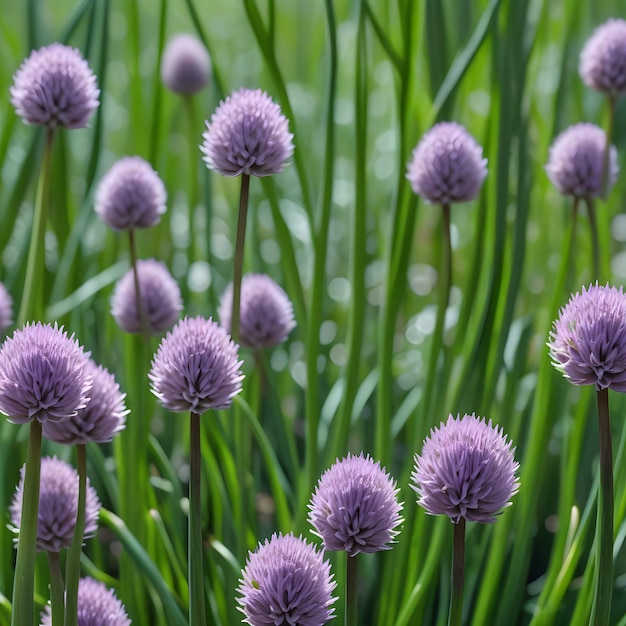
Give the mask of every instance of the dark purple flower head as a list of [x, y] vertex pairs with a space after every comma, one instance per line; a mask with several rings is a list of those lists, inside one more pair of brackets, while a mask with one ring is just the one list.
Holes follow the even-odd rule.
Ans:
[[53, 129], [57, 127], [74, 128], [82, 128], [87, 126], [89, 118], [98, 105], [99, 91], [96, 84], [96, 79], [87, 63], [76, 49], [58, 43], [54, 43], [32, 52], [15, 74], [13, 85], [10, 89], [12, 103], [17, 113], [26, 123], [40, 125]]
[[[595, 125], [588, 123], [580, 123], [572, 126], [561, 133], [554, 141], [549, 151], [549, 159], [545, 169], [551, 181], [561, 194], [578, 197], [595, 197], [601, 194], [604, 152], [606, 144], [606, 136], [604, 131]], [[619, 169], [617, 159], [617, 151], [612, 145], [609, 154], [609, 166], [608, 188], [612, 187], [616, 180]]]
[[175, 93], [188, 95], [196, 93], [205, 87], [209, 80], [211, 72], [211, 64], [209, 55], [203, 43], [195, 36], [183, 33], [176, 35], [170, 39], [163, 52], [161, 66], [161, 78], [166, 87]]
[[612, 96], [626, 92], [626, 20], [613, 18], [598, 27], [593, 34], [587, 41], [581, 53], [579, 69], [580, 75], [586, 85]]
[[415, 193], [432, 203], [453, 203], [464, 202], [474, 199], [478, 194], [487, 174], [487, 160], [482, 157], [482, 149], [464, 127], [454, 122], [441, 122], [432, 127], [422, 138], [415, 149], [408, 167], [407, 177]]
[[161, 342], [152, 362], [152, 368], [149, 374], [152, 391], [164, 407], [175, 412], [190, 412], [201, 414], [210, 409], [224, 409], [231, 405], [233, 397], [241, 391], [243, 376], [240, 370], [242, 362], [238, 358], [238, 346], [231, 339], [224, 329], [210, 319], [199, 317], [182, 319]]
[[315, 529], [315, 533], [322, 538], [325, 550], [344, 550], [351, 558], [360, 552], [371, 553], [391, 548], [389, 544], [398, 533], [397, 527], [402, 521], [400, 514], [402, 507], [397, 498], [399, 490], [389, 474], [368, 456], [364, 457], [362, 453], [358, 457], [350, 455], [334, 464], [321, 476], [310, 504], [309, 520]]
[[147, 161], [136, 155], [119, 159], [101, 179], [96, 193], [95, 210], [107, 225], [116, 230], [126, 230], [138, 228], [149, 228], [159, 223], [160, 217], [166, 210], [166, 192], [163, 182]]
[[[78, 509], [79, 475], [73, 467], [55, 456], [41, 458], [40, 490], [38, 516], [37, 551], [59, 552], [62, 548], [70, 547], [73, 538]], [[96, 493], [87, 480], [85, 519], [85, 538], [92, 537], [96, 531], [100, 504]], [[14, 526], [20, 529], [23, 494], [24, 468], [22, 468], [20, 481], [10, 507], [11, 520]]]
[[[179, 319], [183, 306], [179, 287], [164, 264], [153, 259], [137, 260], [137, 270], [141, 296], [149, 333], [156, 335], [168, 329]], [[141, 333], [141, 321], [137, 306], [134, 277], [132, 268], [117, 283], [111, 300], [111, 313], [122, 330], [128, 333]]]
[[[113, 590], [107, 589], [104, 584], [91, 578], [83, 578], [79, 581], [78, 594], [78, 609], [77, 622], [78, 626], [130, 626], [131, 622], [121, 601], [117, 599]], [[47, 605], [45, 611], [41, 616], [42, 620], [41, 626], [52, 626], [52, 619], [50, 605]]]
[[4, 284], [0, 283], [0, 332], [13, 324], [13, 301], [9, 293]]
[[[273, 280], [265, 274], [247, 274], [242, 278], [240, 312], [240, 340], [242, 345], [254, 349], [273, 347], [284, 341], [295, 326], [293, 314], [293, 306], [284, 290]], [[232, 311], [232, 282], [224, 292], [220, 301], [219, 312], [221, 323], [226, 330], [230, 332]]]
[[88, 355], [73, 337], [68, 337], [62, 328], [39, 323], [28, 324], [5, 340], [0, 349], [0, 411], [13, 423], [22, 424], [36, 419], [43, 423], [47, 421], [64, 421], [76, 415], [77, 411], [85, 407], [89, 397], [92, 379], [88, 371]]
[[484, 523], [494, 523], [502, 509], [510, 505], [510, 498], [519, 490], [519, 481], [515, 475], [519, 465], [514, 458], [514, 450], [501, 429], [475, 416], [466, 414], [461, 418], [450, 415], [446, 423], [432, 429], [424, 443], [421, 455], [415, 455], [415, 466], [412, 474], [413, 488], [419, 496], [418, 503], [431, 515], [447, 514], [453, 523], [457, 523], [462, 519]]
[[288, 121], [281, 112], [280, 108], [265, 92], [243, 88], [234, 92], [221, 103], [211, 117], [211, 122], [206, 122], [207, 129], [203, 135], [204, 141], [201, 147], [207, 167], [215, 170], [225, 176], [237, 176], [241, 174], [249, 174], [259, 177], [268, 176], [282, 171], [288, 158], [292, 155], [294, 148], [292, 141], [293, 136], [288, 129]]
[[597, 283], [572, 296], [566, 306], [561, 309], [559, 317], [554, 323], [549, 342], [550, 353], [554, 366], [564, 374], [574, 385], [595, 385], [597, 390], [608, 388], [621, 392], [626, 392], [626, 296], [621, 288], [597, 285]]
[[329, 561], [323, 561], [323, 553], [300, 537], [290, 535], [274, 534], [269, 541], [259, 545], [255, 553], [250, 553], [240, 581], [238, 608], [245, 616], [244, 622], [252, 626], [322, 626], [333, 617], [332, 604], [337, 600], [331, 594], [337, 584], [332, 580]]

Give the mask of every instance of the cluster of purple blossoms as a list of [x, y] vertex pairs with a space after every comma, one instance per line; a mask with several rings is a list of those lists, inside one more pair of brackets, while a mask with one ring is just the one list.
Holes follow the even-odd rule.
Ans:
[[579, 69], [580, 75], [586, 85], [614, 97], [615, 95], [626, 92], [626, 20], [613, 18], [598, 27], [586, 43], [581, 53]]
[[211, 63], [209, 55], [203, 43], [196, 37], [190, 34], [182, 33], [171, 38], [163, 51], [161, 66], [161, 78], [166, 87], [176, 94], [191, 95], [203, 89], [209, 81], [211, 73]]

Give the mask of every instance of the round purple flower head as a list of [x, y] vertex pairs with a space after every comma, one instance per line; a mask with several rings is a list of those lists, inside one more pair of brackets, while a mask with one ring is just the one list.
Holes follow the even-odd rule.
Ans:
[[21, 424], [37, 420], [43, 423], [47, 421], [63, 421], [75, 416], [78, 411], [86, 406], [92, 382], [88, 369], [88, 355], [73, 337], [68, 337], [61, 327], [38, 324], [28, 324], [5, 340], [0, 349], [0, 411], [13, 423]]
[[[593, 124], [587, 123], [580, 123], [572, 126], [561, 133], [555, 140], [549, 150], [549, 159], [545, 169], [551, 181], [561, 194], [578, 197], [595, 197], [601, 194], [604, 153], [606, 142], [606, 136], [604, 131]], [[615, 147], [611, 146], [608, 165], [609, 169], [608, 188], [612, 187], [616, 180], [619, 169]]]
[[[113, 590], [107, 589], [104, 584], [91, 578], [83, 578], [79, 581], [78, 594], [78, 609], [77, 622], [78, 626], [130, 626], [131, 622], [121, 601], [117, 599]], [[41, 626], [52, 626], [52, 618], [50, 605], [47, 605], [45, 611], [41, 616]]]
[[280, 108], [265, 92], [243, 88], [234, 92], [221, 103], [211, 117], [211, 122], [206, 122], [207, 129], [203, 135], [204, 141], [201, 147], [207, 167], [215, 170], [225, 176], [237, 176], [241, 174], [249, 174], [259, 177], [268, 176], [282, 171], [288, 158], [292, 155], [294, 148], [292, 141], [293, 136], [288, 129], [288, 121], [281, 112]]
[[13, 301], [9, 293], [4, 284], [0, 283], [0, 332], [13, 324]]
[[564, 374], [574, 385], [594, 385], [597, 390], [608, 388], [621, 392], [626, 392], [626, 296], [621, 288], [597, 285], [597, 283], [572, 296], [566, 306], [561, 309], [559, 317], [554, 323], [549, 342], [550, 353], [554, 366]]
[[[151, 334], [157, 335], [170, 328], [179, 318], [183, 307], [180, 290], [177, 283], [173, 278], [164, 264], [153, 259], [137, 260], [137, 270], [141, 297], [147, 320], [148, 330]], [[111, 301], [111, 313], [122, 330], [128, 333], [141, 333], [141, 321], [137, 306], [135, 288], [134, 275], [131, 268], [117, 283]]]
[[159, 223], [160, 217], [166, 210], [166, 192], [163, 182], [147, 161], [136, 155], [118, 160], [102, 178], [97, 189], [95, 201], [95, 211], [106, 224], [116, 230], [126, 230], [138, 228], [149, 228]]
[[477, 196], [487, 174], [487, 160], [482, 157], [482, 149], [464, 127], [454, 122], [442, 122], [432, 127], [422, 138], [415, 149], [411, 161], [408, 166], [407, 178], [415, 192], [429, 202], [446, 204], [470, 201]]
[[210, 319], [199, 317], [182, 319], [162, 340], [154, 357], [149, 375], [152, 391], [164, 407], [175, 412], [190, 412], [201, 414], [210, 409], [224, 409], [231, 405], [233, 397], [241, 391], [243, 376], [240, 370], [242, 361], [238, 360], [238, 347], [222, 327]]
[[598, 27], [593, 34], [587, 41], [581, 53], [579, 71], [581, 77], [586, 85], [612, 96], [626, 92], [626, 20], [613, 18]]
[[[70, 546], [73, 538], [78, 508], [79, 478], [75, 468], [55, 456], [41, 458], [40, 490], [38, 516], [37, 551], [57, 552]], [[85, 538], [92, 537], [96, 531], [100, 504], [96, 492], [87, 480], [85, 519]], [[14, 526], [20, 529], [23, 494], [24, 468], [22, 468], [20, 481], [10, 507], [11, 520]]]
[[166, 87], [175, 93], [186, 95], [194, 94], [204, 88], [209, 81], [211, 70], [211, 64], [209, 55], [203, 43], [195, 36], [185, 33], [176, 35], [170, 39], [163, 52], [161, 67], [161, 78]]
[[362, 454], [358, 457], [350, 455], [334, 464], [321, 476], [310, 504], [309, 520], [315, 529], [315, 533], [323, 539], [325, 550], [344, 550], [351, 558], [360, 552], [371, 553], [392, 548], [389, 544], [398, 533], [397, 527], [402, 521], [400, 514], [402, 506], [397, 499], [398, 490], [395, 482], [379, 463]]
[[501, 510], [511, 504], [510, 499], [519, 489], [519, 481], [515, 475], [519, 465], [514, 459], [514, 450], [501, 429], [472, 414], [454, 418], [451, 414], [446, 423], [432, 429], [424, 443], [421, 455], [415, 455], [415, 466], [412, 474], [413, 488], [419, 496], [418, 503], [431, 515], [447, 514], [453, 523], [457, 523], [462, 519], [484, 523], [493, 523]]
[[[295, 326], [293, 314], [293, 306], [284, 290], [273, 280], [265, 274], [247, 274], [242, 278], [240, 317], [240, 340], [242, 345], [254, 349], [273, 347], [284, 341]], [[232, 311], [232, 282], [222, 295], [219, 308], [219, 317], [224, 328], [230, 332]]]
[[240, 582], [238, 608], [245, 616], [244, 622], [252, 626], [275, 626], [279, 625], [322, 626], [334, 616], [331, 606], [337, 599], [331, 595], [337, 584], [332, 580], [329, 561], [323, 561], [323, 553], [300, 537], [290, 535], [274, 534], [269, 541], [259, 545], [255, 553], [250, 552]]

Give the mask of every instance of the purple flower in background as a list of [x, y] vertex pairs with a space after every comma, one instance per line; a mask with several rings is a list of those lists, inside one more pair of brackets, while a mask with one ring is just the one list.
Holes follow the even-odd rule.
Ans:
[[321, 476], [314, 494], [311, 498], [309, 520], [315, 529], [315, 533], [322, 538], [325, 550], [345, 550], [351, 558], [360, 552], [370, 553], [391, 548], [389, 544], [398, 533], [397, 527], [402, 521], [400, 514], [402, 506], [397, 499], [398, 490], [395, 482], [379, 463], [362, 454], [358, 457], [350, 455], [334, 464]]
[[166, 192], [163, 182], [147, 161], [136, 155], [119, 159], [101, 179], [96, 193], [95, 210], [106, 225], [116, 230], [126, 230], [138, 228], [149, 228], [159, 223], [160, 217], [166, 210]]
[[193, 35], [182, 33], [171, 38], [163, 51], [161, 66], [161, 78], [166, 87], [175, 93], [186, 95], [194, 94], [206, 86], [209, 80], [211, 72], [211, 64], [209, 55], [203, 43]]
[[[246, 347], [255, 349], [273, 347], [284, 341], [295, 326], [293, 314], [293, 306], [284, 290], [273, 280], [265, 274], [246, 274], [242, 280], [241, 293], [240, 326], [239, 332], [241, 344]], [[219, 308], [219, 315], [222, 326], [229, 332], [231, 328], [232, 302], [232, 282], [222, 295]]]
[[515, 475], [519, 465], [514, 458], [514, 450], [501, 429], [472, 414], [454, 418], [451, 414], [446, 423], [432, 429], [424, 443], [421, 455], [415, 455], [415, 466], [412, 474], [413, 488], [419, 496], [418, 503], [431, 515], [447, 514], [453, 523], [457, 523], [462, 519], [484, 523], [493, 523], [501, 510], [511, 504], [510, 499], [519, 490], [519, 481]]
[[13, 324], [13, 301], [9, 293], [4, 284], [0, 283], [0, 332]]
[[26, 123], [40, 125], [53, 129], [57, 127], [80, 128], [87, 126], [89, 118], [98, 105], [99, 91], [96, 84], [96, 79], [87, 63], [76, 49], [57, 43], [32, 51], [15, 74], [13, 85], [10, 89], [12, 103], [17, 113]]
[[572, 383], [578, 385], [595, 385], [596, 390], [608, 388], [621, 392], [626, 392], [626, 296], [621, 288], [599, 286], [597, 283], [572, 296], [566, 306], [561, 309], [559, 317], [554, 323], [549, 342], [550, 354], [554, 365]]
[[190, 412], [201, 414], [210, 409], [224, 409], [231, 405], [233, 397], [241, 391], [243, 377], [240, 368], [242, 362], [238, 358], [238, 346], [231, 339], [224, 329], [210, 319], [199, 317], [182, 319], [161, 342], [152, 362], [152, 368], [149, 374], [152, 391], [164, 407], [175, 412]]
[[323, 553], [300, 537], [290, 535], [274, 534], [269, 541], [259, 545], [255, 553], [250, 552], [240, 582], [238, 608], [245, 616], [244, 622], [252, 626], [274, 626], [278, 625], [321, 626], [333, 617], [332, 603], [337, 599], [331, 595], [337, 584], [332, 580], [329, 561], [323, 561]]
[[482, 157], [482, 149], [464, 127], [454, 122], [441, 122], [432, 127], [422, 138], [413, 152], [412, 159], [408, 166], [407, 177], [415, 193], [432, 203], [440, 203], [444, 204], [464, 202], [474, 199], [478, 194], [487, 174], [487, 160]]
[[[136, 266], [142, 303], [146, 317], [149, 334], [159, 334], [168, 329], [179, 319], [183, 306], [179, 287], [164, 264], [153, 259], [138, 260]], [[118, 325], [127, 333], [141, 333], [141, 321], [137, 305], [133, 270], [131, 268], [117, 283], [111, 300], [111, 312]]]
[[580, 55], [579, 73], [584, 82], [588, 86], [613, 96], [626, 91], [626, 20], [612, 18], [597, 28], [591, 37], [587, 41]]
[[272, 175], [282, 171], [288, 158], [292, 155], [294, 148], [292, 141], [293, 136], [288, 129], [288, 121], [281, 112], [280, 108], [265, 92], [243, 88], [234, 92], [221, 103], [211, 117], [211, 122], [206, 122], [207, 129], [203, 135], [204, 141], [201, 147], [207, 167], [215, 170], [225, 176], [237, 176], [241, 174], [250, 174], [260, 177]]
[[[55, 456], [41, 458], [40, 490], [38, 516], [37, 551], [59, 552], [62, 548], [70, 547], [73, 538], [78, 508], [79, 478], [75, 468]], [[91, 537], [96, 532], [100, 503], [96, 493], [87, 480], [85, 519], [85, 538]], [[22, 468], [20, 481], [10, 507], [10, 514], [13, 525], [19, 529], [21, 518], [23, 492], [24, 468]]]
[[41, 422], [66, 420], [76, 415], [77, 411], [85, 407], [89, 398], [92, 379], [88, 371], [88, 355], [73, 337], [68, 337], [61, 327], [38, 324], [28, 324], [5, 340], [0, 349], [0, 410], [13, 423], [21, 424], [37, 420]]

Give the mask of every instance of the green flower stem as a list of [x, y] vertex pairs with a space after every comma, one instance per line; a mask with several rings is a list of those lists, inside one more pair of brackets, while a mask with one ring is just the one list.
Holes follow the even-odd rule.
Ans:
[[601, 282], [602, 280], [600, 266], [600, 253], [598, 228], [594, 204], [592, 197], [586, 197], [585, 200], [588, 212], [592, 240], [593, 278]]
[[137, 266], [137, 249], [134, 229], [128, 229], [129, 241], [129, 251], [131, 264], [133, 273], [135, 296], [136, 303], [140, 324], [141, 334], [147, 339], [149, 336], [149, 332], [148, 319], [143, 300], [141, 296], [140, 284]]
[[64, 612], [65, 592], [63, 576], [60, 564], [59, 553], [48, 551], [47, 554], [51, 585], [50, 584], [52, 626], [63, 626], [64, 622]]
[[357, 557], [353, 556], [347, 555], [346, 578], [345, 618], [345, 626], [357, 626], [357, 598], [358, 594], [357, 589]]
[[465, 534], [466, 522], [465, 518], [461, 518], [458, 523], [454, 524], [454, 539], [453, 552], [452, 575], [452, 586], [450, 608], [448, 626], [460, 626], [462, 621], [464, 586]]
[[601, 184], [601, 194], [603, 199], [608, 198], [609, 188], [609, 182], [610, 178], [609, 173], [609, 162], [610, 150], [614, 121], [616, 100], [615, 96], [609, 95], [608, 100], [608, 117], [606, 133], [606, 139], [603, 157], [603, 164]]
[[238, 220], [234, 261], [234, 270], [232, 300], [231, 331], [231, 337], [235, 342], [239, 342], [240, 314], [241, 283], [242, 281], [244, 249], [246, 229], [249, 196], [250, 174], [242, 174]]

